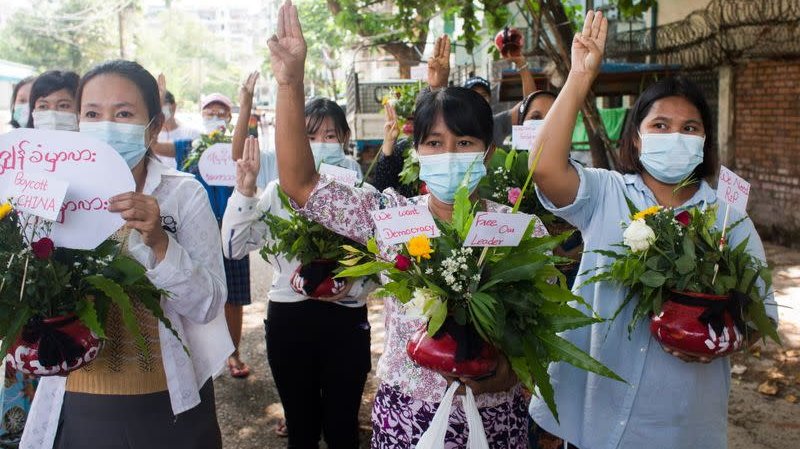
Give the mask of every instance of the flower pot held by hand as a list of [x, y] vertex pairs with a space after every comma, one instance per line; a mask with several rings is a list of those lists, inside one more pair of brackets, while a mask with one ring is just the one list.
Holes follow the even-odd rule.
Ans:
[[443, 325], [433, 338], [429, 336], [425, 327], [417, 331], [407, 343], [407, 352], [410, 358], [419, 366], [430, 369], [448, 377], [473, 378], [477, 379], [492, 375], [497, 368], [499, 355], [497, 349], [482, 339], [472, 327], [457, 324], [452, 317], [448, 317]]
[[665, 348], [700, 357], [715, 357], [727, 355], [740, 349], [744, 340], [742, 333], [744, 326], [740, 318], [735, 318], [736, 311], [746, 307], [732, 295], [723, 296], [690, 292], [673, 292], [664, 304], [661, 313], [651, 319], [650, 327], [651, 333]]
[[5, 361], [11, 368], [30, 375], [42, 376], [65, 375], [84, 366], [96, 358], [103, 342], [73, 314], [69, 315], [47, 318], [33, 318], [26, 324], [6, 355]]
[[326, 298], [335, 296], [345, 288], [347, 280], [334, 278], [334, 271], [338, 265], [337, 261], [325, 260], [317, 260], [307, 264], [298, 266], [290, 280], [290, 285], [295, 292], [302, 295], [313, 298]]

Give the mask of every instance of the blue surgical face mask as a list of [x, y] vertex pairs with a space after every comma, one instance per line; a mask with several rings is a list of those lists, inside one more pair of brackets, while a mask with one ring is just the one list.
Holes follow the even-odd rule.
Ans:
[[21, 128], [27, 127], [30, 110], [28, 104], [16, 104], [14, 107], [12, 116], [13, 120], [17, 122]]
[[312, 142], [310, 145], [317, 168], [322, 163], [333, 165], [341, 166], [345, 158], [345, 155], [343, 151], [342, 144], [336, 143]]
[[467, 187], [471, 194], [477, 187], [479, 182], [486, 174], [486, 168], [484, 164], [485, 153], [481, 152], [458, 153], [449, 152], [440, 154], [419, 156], [420, 168], [419, 179], [425, 183], [430, 193], [442, 202], [449, 204], [453, 203], [456, 192], [463, 181], [469, 176]]
[[105, 121], [92, 122], [80, 121], [80, 132], [85, 133], [108, 144], [113, 148], [124, 158], [131, 169], [137, 165], [143, 159], [146, 154], [145, 137], [147, 125], [134, 124]]
[[703, 152], [705, 137], [679, 133], [662, 134], [658, 133], [640, 134], [641, 148], [639, 159], [649, 174], [659, 181], [668, 184], [676, 184], [688, 177], [703, 160]]

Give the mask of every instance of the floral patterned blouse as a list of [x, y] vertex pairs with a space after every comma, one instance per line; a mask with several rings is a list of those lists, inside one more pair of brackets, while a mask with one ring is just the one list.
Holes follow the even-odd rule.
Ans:
[[[295, 207], [302, 215], [323, 225], [337, 233], [364, 244], [374, 235], [374, 224], [370, 213], [375, 210], [411, 205], [427, 205], [428, 195], [409, 198], [404, 197], [391, 188], [382, 193], [348, 186], [336, 182], [322, 174], [304, 208]], [[416, 400], [434, 403], [440, 402], [447, 387], [445, 378], [433, 371], [419, 367], [406, 354], [406, 343], [417, 330], [427, 323], [423, 317], [406, 311], [404, 305], [394, 298], [388, 296], [385, 300], [385, 348], [378, 365], [377, 374], [384, 383], [399, 388], [402, 393]], [[495, 406], [510, 401], [507, 393], [477, 395], [476, 402], [479, 408]], [[510, 213], [510, 207], [485, 200], [486, 211]], [[533, 217], [536, 221], [534, 236], [545, 236], [547, 232], [539, 217]], [[388, 260], [392, 260], [396, 251], [394, 247], [383, 247], [378, 241], [382, 254]]]

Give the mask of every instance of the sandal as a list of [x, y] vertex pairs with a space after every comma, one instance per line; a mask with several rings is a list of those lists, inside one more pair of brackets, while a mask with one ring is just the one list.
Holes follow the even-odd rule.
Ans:
[[[248, 365], [244, 363], [239, 360], [234, 359], [234, 363], [231, 363], [231, 358], [228, 361], [228, 368], [230, 375], [234, 378], [242, 379], [247, 378], [250, 374], [250, 369]], [[236, 362], [238, 361], [238, 367]]]
[[274, 428], [274, 433], [279, 437], [284, 438], [288, 437], [288, 430], [285, 419], [280, 419], [276, 424]]

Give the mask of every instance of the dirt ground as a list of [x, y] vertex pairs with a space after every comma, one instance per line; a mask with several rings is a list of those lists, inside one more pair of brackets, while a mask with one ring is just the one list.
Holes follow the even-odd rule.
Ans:
[[[775, 270], [773, 274], [776, 300], [780, 307], [780, 331], [784, 347], [770, 343], [747, 354], [737, 354], [732, 360], [734, 370], [729, 415], [729, 449], [783, 449], [800, 447], [800, 252], [773, 245], [767, 245], [768, 260]], [[246, 380], [234, 379], [227, 375], [220, 376], [215, 382], [218, 413], [225, 449], [277, 449], [286, 447], [286, 440], [275, 435], [273, 427], [283, 413], [266, 360], [263, 322], [266, 312], [266, 294], [271, 281], [271, 269], [255, 252], [251, 258], [254, 303], [245, 309], [244, 331], [241, 349], [244, 358], [251, 366], [252, 375]], [[370, 318], [372, 330], [373, 369], [382, 350], [383, 326], [380, 301], [370, 303]], [[371, 375], [363, 401], [361, 415], [363, 448], [369, 447], [371, 401], [377, 384], [375, 378]]]

